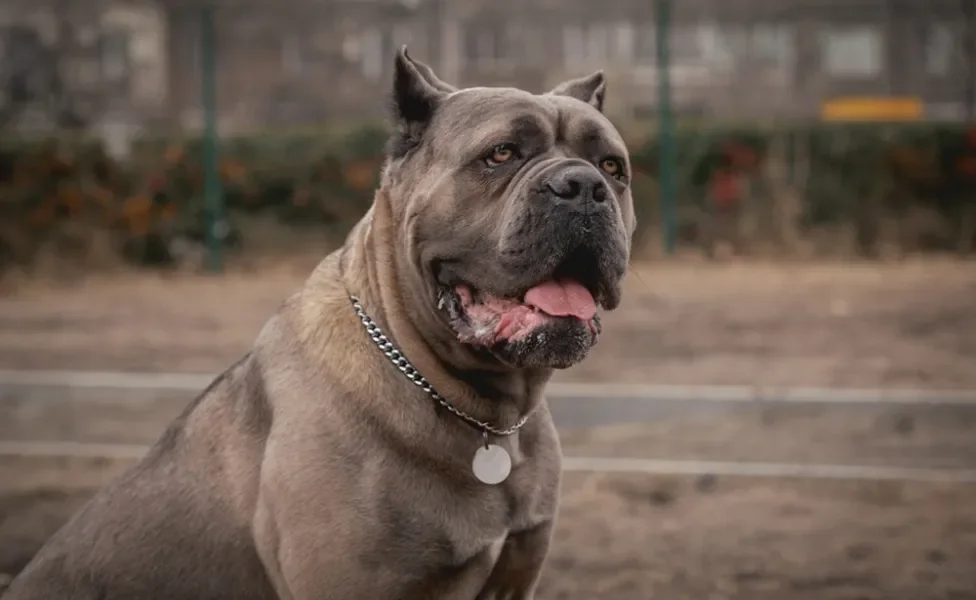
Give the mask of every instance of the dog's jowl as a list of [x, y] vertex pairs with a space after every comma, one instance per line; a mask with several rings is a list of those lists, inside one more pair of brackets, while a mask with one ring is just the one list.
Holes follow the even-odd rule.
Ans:
[[600, 314], [618, 306], [634, 228], [629, 159], [621, 137], [602, 112], [604, 81], [602, 73], [567, 82], [542, 95], [511, 88], [454, 89], [402, 49], [396, 59], [393, 87], [394, 129], [375, 202], [338, 251], [326, 257], [296, 294], [267, 322], [249, 354], [222, 374], [166, 431], [144, 460], [99, 493], [48, 542], [7, 591], [8, 600], [294, 600], [533, 599], [555, 522], [560, 478], [560, 448], [543, 392], [552, 373], [582, 361], [601, 335]]

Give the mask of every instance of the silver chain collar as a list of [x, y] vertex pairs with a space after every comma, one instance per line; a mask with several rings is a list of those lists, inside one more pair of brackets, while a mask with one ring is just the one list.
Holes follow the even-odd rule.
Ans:
[[485, 436], [489, 434], [499, 437], [510, 436], [519, 430], [528, 420], [531, 414], [523, 415], [513, 426], [503, 429], [498, 428], [488, 423], [471, 416], [452, 405], [437, 392], [430, 383], [409, 361], [386, 336], [372, 318], [367, 315], [359, 299], [354, 296], [349, 296], [356, 313], [371, 339], [391, 362], [395, 366], [411, 381], [429, 395], [441, 406], [471, 425], [481, 430]]

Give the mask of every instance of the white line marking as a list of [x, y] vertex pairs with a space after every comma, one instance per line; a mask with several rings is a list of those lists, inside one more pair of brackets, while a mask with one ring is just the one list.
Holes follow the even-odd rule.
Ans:
[[976, 483], [976, 470], [966, 469], [942, 469], [917, 467], [783, 463], [728, 461], [661, 460], [655, 459], [579, 457], [565, 457], [563, 469], [570, 471], [689, 475], [707, 475], [768, 478], [831, 479], [873, 481], [888, 481], [895, 480], [925, 482]]
[[[976, 470], [888, 466], [811, 464], [725, 461], [668, 460], [629, 458], [565, 457], [563, 462], [564, 470], [573, 472], [623, 473], [657, 475], [714, 475], [719, 476], [794, 479], [937, 482], [963, 484], [976, 484]], [[145, 455], [150, 447], [142, 445], [29, 441], [25, 442], [0, 442], [0, 457], [27, 458], [73, 458], [123, 460], [136, 460]]]
[[149, 446], [130, 444], [99, 443], [63, 442], [31, 441], [0, 441], [0, 457], [50, 458], [78, 458], [120, 460], [136, 460], [141, 458], [149, 451]]
[[[879, 403], [898, 404], [935, 404], [976, 405], [976, 390], [868, 389], [794, 388], [762, 386], [703, 386], [552, 383], [547, 387], [547, 395], [552, 399], [613, 399], [646, 402], [676, 401], [802, 403], [845, 404]], [[34, 371], [0, 370], [0, 385], [28, 387], [58, 387], [100, 389], [200, 392], [212, 382], [216, 375], [181, 373], [139, 373], [84, 371]]]

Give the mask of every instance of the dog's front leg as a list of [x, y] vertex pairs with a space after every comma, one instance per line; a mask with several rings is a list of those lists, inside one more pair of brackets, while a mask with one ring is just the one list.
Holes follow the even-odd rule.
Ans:
[[549, 520], [531, 529], [510, 534], [506, 539], [498, 560], [488, 579], [475, 600], [533, 600], [543, 565], [549, 549], [553, 528], [553, 521]]

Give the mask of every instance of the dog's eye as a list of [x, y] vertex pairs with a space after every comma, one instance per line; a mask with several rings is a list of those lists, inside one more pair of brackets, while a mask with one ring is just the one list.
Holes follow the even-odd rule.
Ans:
[[622, 162], [616, 158], [611, 157], [601, 160], [600, 165], [601, 169], [605, 171], [608, 174], [615, 177], [620, 177], [624, 175], [624, 170]]
[[517, 147], [513, 144], [507, 143], [498, 145], [492, 148], [490, 155], [486, 159], [487, 164], [490, 166], [496, 166], [509, 161], [517, 156]]

